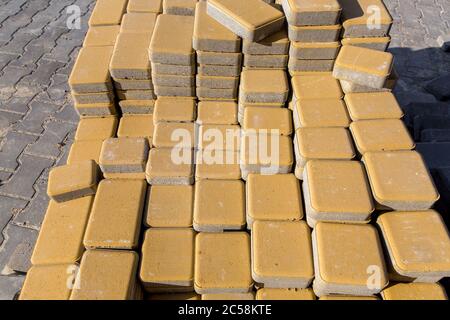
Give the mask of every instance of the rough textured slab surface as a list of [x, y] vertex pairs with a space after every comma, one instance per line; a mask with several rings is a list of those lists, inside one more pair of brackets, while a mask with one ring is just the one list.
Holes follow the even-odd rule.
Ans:
[[252, 227], [252, 276], [255, 282], [262, 284], [266, 288], [304, 288], [308, 287], [314, 276], [310, 230], [305, 221], [293, 222], [255, 221]]
[[310, 75], [300, 76], [294, 76], [292, 79], [292, 88], [293, 92], [294, 100], [319, 99], [341, 99], [344, 95], [339, 84], [339, 81], [334, 78], [330, 73], [318, 73], [311, 73]]
[[[313, 290], [317, 296], [332, 294], [340, 294], [369, 296], [380, 292], [388, 284], [387, 274], [381, 246], [376, 229], [370, 225], [351, 225], [319, 222], [312, 233], [315, 273], [315, 279], [313, 285]], [[368, 268], [376, 270], [379, 281], [370, 286], [367, 285], [368, 275]], [[358, 238], [358, 242], [353, 240]]]
[[146, 169], [146, 177], [149, 184], [154, 185], [188, 185], [193, 184], [194, 180], [193, 152], [191, 149], [173, 148], [155, 148], [150, 150], [148, 163]]
[[[153, 63], [158, 63], [180, 65], [191, 65], [195, 56], [192, 46], [192, 38], [194, 26], [194, 18], [189, 16], [183, 16], [163, 14], [158, 16], [155, 28], [149, 49], [150, 59]], [[167, 39], [171, 39], [171, 41], [167, 41]]]
[[61, 203], [50, 201], [31, 259], [32, 265], [70, 264], [78, 263], [84, 251], [83, 240], [85, 230], [91, 211], [91, 207], [94, 197], [90, 196]]
[[363, 120], [386, 119], [399, 119], [403, 117], [403, 112], [399, 105], [394, 95], [390, 92], [376, 92], [372, 93], [347, 93], [344, 98], [350, 116], [353, 121]]
[[118, 34], [121, 26], [115, 25], [111, 26], [95, 26], [90, 28], [86, 34], [83, 44], [84, 47], [99, 46], [114, 46]]
[[151, 32], [147, 33], [133, 33], [120, 33], [117, 39], [110, 65], [110, 70], [112, 77], [120, 79], [151, 79], [151, 69], [147, 51], [151, 38]]
[[333, 72], [333, 76], [338, 79], [353, 82], [357, 84], [379, 89], [383, 87], [387, 79], [391, 72], [393, 64], [393, 56], [391, 53], [354, 46], [349, 46], [342, 46], [334, 66]]
[[73, 300], [126, 300], [134, 298], [136, 279], [136, 275], [139, 259], [138, 254], [132, 251], [94, 250], [88, 250], [83, 256], [77, 276], [79, 287], [73, 289], [70, 299]]
[[145, 12], [156, 13], [162, 13], [162, 6], [163, 0], [129, 0], [128, 2], [127, 11], [130, 12], [147, 13]]
[[84, 245], [89, 248], [135, 249], [138, 246], [141, 221], [147, 185], [144, 180], [121, 180], [102, 180], [99, 185], [86, 231], [84, 239]]
[[161, 287], [173, 288], [173, 290], [179, 292], [183, 290], [188, 292], [192, 290], [194, 279], [194, 245], [195, 233], [192, 229], [176, 228], [178, 229], [164, 228], [153, 228], [146, 231], [142, 247], [142, 255], [140, 273], [140, 280], [142, 281], [146, 291], [153, 292], [157, 291]]
[[[373, 202], [369, 185], [362, 164], [356, 161], [322, 160], [312, 160], [307, 162], [304, 175], [305, 182], [304, 187], [305, 204], [307, 215], [315, 220], [328, 221], [334, 221], [362, 223], [367, 222], [375, 208]], [[314, 223], [307, 222], [314, 227]]]
[[118, 118], [115, 116], [111, 116], [107, 117], [93, 117], [85, 118], [81, 119], [78, 125], [75, 135], [75, 141], [82, 141], [93, 140], [102, 141], [106, 139], [111, 138], [115, 136], [118, 123]]
[[140, 137], [136, 138], [109, 138], [103, 142], [99, 163], [103, 172], [114, 173], [138, 173], [144, 171], [147, 160], [149, 147], [148, 140]]
[[206, 101], [202, 101], [198, 103], [197, 112], [197, 118], [196, 122], [200, 124], [223, 124], [230, 125], [237, 124], [237, 104], [234, 102], [228, 102]]
[[396, 273], [400, 275], [414, 279], [415, 282], [435, 282], [444, 277], [448, 277], [450, 273], [450, 238], [445, 224], [440, 214], [435, 211], [430, 210], [421, 212], [390, 212], [383, 214], [378, 218], [377, 222], [382, 232], [385, 243], [389, 253], [391, 263]]
[[295, 129], [302, 127], [308, 128], [311, 127], [348, 127], [350, 124], [350, 118], [347, 111], [345, 103], [339, 99], [309, 99], [297, 101], [294, 105], [293, 112], [293, 117]]
[[147, 33], [152, 34], [155, 26], [157, 15], [156, 13], [128, 13], [123, 16], [122, 21], [120, 27], [120, 33]]
[[299, 182], [293, 174], [267, 175], [250, 174], [247, 179], [246, 188], [247, 221], [249, 230], [251, 229], [253, 222], [257, 220], [270, 221], [296, 221], [303, 218], [303, 211], [301, 191]]
[[195, 249], [195, 291], [200, 294], [217, 293], [249, 293], [254, 283], [251, 278], [250, 253], [250, 238], [248, 234], [244, 232], [234, 232], [232, 233], [201, 233], [197, 235]]
[[33, 266], [28, 272], [20, 294], [19, 300], [69, 300], [71, 290], [67, 285], [67, 278], [73, 265], [67, 264], [62, 264], [60, 265], [38, 266]]
[[110, 25], [120, 25], [121, 19], [126, 10], [128, 0], [97, 0], [93, 11], [89, 20], [89, 26]]
[[382, 119], [378, 120], [364, 120], [355, 122], [350, 125], [350, 129], [357, 148], [360, 154], [371, 151], [385, 151], [410, 150], [414, 148], [415, 144], [402, 120], [396, 119]]

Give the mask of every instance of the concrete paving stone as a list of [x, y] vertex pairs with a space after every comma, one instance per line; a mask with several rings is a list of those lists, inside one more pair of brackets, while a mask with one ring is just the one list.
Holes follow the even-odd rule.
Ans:
[[[22, 56], [16, 55], [16, 58], [9, 63], [10, 66], [19, 67], [30, 67], [37, 66], [37, 61], [43, 56], [47, 49], [41, 46], [34, 45], [32, 46], [28, 46], [25, 48], [25, 52]], [[10, 56], [14, 56], [12, 55], [10, 54]]]
[[450, 142], [442, 142], [440, 143], [416, 143], [416, 149], [423, 157], [425, 162], [430, 169], [433, 169], [450, 167]]
[[18, 166], [17, 159], [27, 145], [36, 141], [38, 137], [34, 136], [16, 132], [9, 132], [3, 139], [0, 148], [0, 169], [8, 171], [14, 171]]
[[44, 132], [38, 139], [35, 143], [31, 144], [25, 149], [25, 153], [31, 155], [52, 159], [56, 159], [60, 155], [62, 146], [64, 145], [64, 141], [68, 134], [76, 129], [75, 125], [71, 123], [63, 123], [53, 120], [51, 120], [43, 125]]
[[[46, 192], [46, 188], [38, 188], [38, 190], [34, 197], [25, 208], [18, 213], [13, 219], [13, 223], [20, 226], [27, 227], [35, 229], [39, 229], [42, 224], [43, 218], [44, 218], [49, 201], [49, 198]], [[15, 199], [13, 200], [20, 201], [24, 200]]]
[[[0, 232], [4, 229], [13, 216], [17, 215], [20, 211], [26, 207], [28, 201], [2, 196], [0, 196]], [[3, 235], [4, 234], [0, 233], [0, 246], [3, 241]]]
[[46, 168], [48, 168], [53, 164], [54, 160], [23, 154], [19, 159], [20, 165], [16, 172], [7, 184], [0, 186], [0, 195], [4, 195], [27, 200], [31, 199], [35, 193], [34, 183], [44, 170]]
[[63, 105], [66, 100], [67, 100], [68, 96], [67, 96], [70, 90], [68, 83], [68, 76], [64, 74], [54, 74], [51, 78], [51, 82], [47, 90], [43, 91], [36, 96], [36, 100], [44, 101], [53, 103], [59, 105]]
[[60, 62], [43, 59], [41, 59], [36, 69], [33, 73], [23, 77], [17, 85], [17, 89], [21, 86], [27, 86], [39, 90], [39, 88], [46, 88], [50, 84], [52, 75], [56, 72], [59, 68], [64, 66], [64, 63]]
[[[0, 249], [0, 275], [8, 275], [14, 273], [14, 270], [8, 268], [8, 264], [11, 258], [14, 254], [18, 245], [23, 246], [29, 244], [32, 248], [36, 241], [38, 233], [36, 230], [22, 227], [10, 224], [4, 229], [3, 234], [5, 239]], [[22, 259], [23, 264], [21, 269], [26, 269], [26, 259]]]
[[0, 106], [0, 110], [10, 111], [16, 113], [25, 114], [28, 112], [29, 108], [29, 104], [32, 99], [32, 97], [15, 97], [15, 96], [10, 99], [3, 102]]
[[22, 287], [25, 278], [26, 277], [18, 275], [20, 276], [0, 276], [0, 300], [13, 300]]
[[28, 1], [27, 3], [18, 14], [12, 16], [8, 19], [2, 23], [2, 32], [0, 36], [0, 39], [8, 41], [13, 37], [17, 30], [25, 26], [30, 23], [30, 17], [32, 17], [41, 10], [45, 9], [45, 7], [49, 5], [47, 0], [34, 0], [32, 1]]
[[450, 142], [450, 129], [424, 129], [426, 130], [422, 130], [420, 138], [421, 143], [422, 142]]
[[33, 134], [41, 134], [44, 130], [43, 125], [45, 120], [57, 111], [58, 106], [53, 104], [37, 101], [32, 101], [30, 104], [30, 110], [16, 126], [14, 126], [14, 130], [19, 132], [23, 132]]

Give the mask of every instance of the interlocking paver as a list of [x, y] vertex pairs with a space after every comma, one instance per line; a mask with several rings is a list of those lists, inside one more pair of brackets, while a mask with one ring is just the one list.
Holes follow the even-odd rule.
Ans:
[[48, 168], [53, 164], [54, 160], [28, 155], [24, 155], [19, 158], [20, 166], [8, 183], [4, 185], [0, 186], [0, 195], [4, 195], [27, 200], [31, 200], [31, 199], [35, 193], [34, 184], [37, 179], [44, 170], [46, 168]]
[[21, 133], [15, 132], [10, 132], [3, 138], [2, 143], [0, 147], [0, 169], [7, 171], [14, 171], [18, 167], [18, 163], [17, 159], [27, 145], [37, 140], [38, 137]]

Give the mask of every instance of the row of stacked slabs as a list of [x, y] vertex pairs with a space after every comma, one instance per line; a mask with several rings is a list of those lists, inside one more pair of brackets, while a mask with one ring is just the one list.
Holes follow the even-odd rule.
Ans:
[[195, 97], [195, 85], [196, 63], [195, 52], [192, 47], [192, 40], [194, 25], [194, 16], [163, 14], [158, 16], [153, 36], [148, 51], [148, 55], [151, 62], [152, 77], [156, 96], [183, 97]]
[[195, 86], [195, 52], [192, 47], [192, 40], [196, 0], [163, 0], [163, 14], [158, 17], [154, 33], [148, 51], [148, 59], [151, 63], [156, 98], [153, 116], [153, 137], [145, 174], [147, 183], [151, 185], [148, 190], [144, 218], [145, 231], [141, 248], [141, 257], [139, 278], [149, 300], [186, 299], [197, 299], [193, 286], [193, 276], [195, 231], [193, 230], [194, 170], [193, 158], [196, 141], [195, 125], [196, 113]]
[[[127, 0], [98, 0], [89, 22], [90, 27], [70, 77], [70, 81], [77, 110], [81, 117], [66, 165], [52, 169], [49, 175], [48, 194], [51, 199], [32, 258], [33, 265], [28, 274], [19, 299], [138, 299], [142, 297], [140, 285], [136, 280], [138, 254], [132, 250], [137, 248], [146, 186], [145, 180], [124, 180], [121, 173], [135, 170], [133, 160], [124, 161], [117, 158], [119, 140], [117, 134], [119, 110], [115, 108], [114, 89], [119, 83], [111, 80], [110, 63], [117, 54], [118, 34], [122, 33], [121, 22], [127, 7]], [[135, 152], [129, 158], [140, 158]], [[146, 143], [141, 144], [144, 155]], [[118, 280], [112, 284], [112, 279]]]
[[[224, 225], [220, 229], [208, 227], [200, 230], [196, 243], [195, 288], [204, 300], [217, 299], [271, 299], [298, 298], [313, 299], [312, 289], [305, 289], [312, 278], [312, 258], [307, 225], [299, 221], [303, 217], [300, 186], [294, 175], [290, 174], [293, 162], [292, 139], [292, 121], [290, 112], [285, 106], [289, 92], [288, 78], [284, 69], [289, 42], [279, 28], [274, 27], [263, 36], [252, 30], [241, 30], [235, 25], [250, 18], [241, 12], [251, 12], [246, 9], [260, 10], [260, 18], [266, 21], [275, 21], [279, 11], [261, 1], [230, 3], [226, 1], [213, 1], [214, 8], [227, 9], [228, 19], [224, 19], [223, 14], [213, 11], [213, 16], [243, 38], [244, 68], [241, 74], [237, 119], [241, 125], [240, 154], [240, 170], [243, 181], [223, 181], [217, 186], [223, 191], [206, 192], [207, 181], [201, 180], [198, 184], [203, 190], [196, 191], [194, 218], [194, 229], [196, 216], [207, 218], [207, 211], [221, 213]], [[227, 230], [241, 230], [246, 227], [248, 232], [220, 233], [206, 233]], [[298, 257], [306, 256], [306, 260], [299, 258], [291, 262], [286, 257], [292, 255]], [[229, 265], [225, 273], [221, 269], [223, 265]], [[267, 236], [275, 240], [268, 243]], [[223, 201], [227, 203], [222, 213]], [[224, 214], [233, 211], [233, 216]], [[219, 274], [227, 274], [223, 279]], [[255, 295], [254, 288], [258, 289]]]
[[[263, 39], [258, 41], [253, 41], [246, 39], [243, 42], [242, 53], [243, 51], [244, 57], [243, 64], [245, 69], [287, 69], [289, 57], [289, 47], [290, 43], [286, 27], [283, 27], [282, 29]], [[270, 0], [272, 1], [264, 1], [271, 4], [275, 8], [281, 11], [283, 10], [279, 1]]]
[[[447, 229], [440, 214], [431, 209], [439, 196], [430, 174], [420, 154], [413, 150], [415, 146], [401, 118], [403, 114], [395, 98], [386, 84], [392, 73], [393, 56], [376, 48], [371, 49], [365, 47], [344, 45], [337, 59], [333, 75], [340, 80], [343, 87], [349, 84], [352, 90], [346, 92], [345, 99], [349, 113], [353, 121], [350, 128], [358, 154], [365, 166], [377, 216], [376, 224], [382, 236], [382, 245], [385, 252], [387, 268], [387, 275], [390, 285], [381, 294], [384, 299], [397, 299], [403, 295], [412, 298], [422, 296], [442, 299], [445, 295], [437, 282], [449, 275], [450, 261], [442, 256], [442, 252], [449, 252], [450, 246]], [[417, 286], [417, 295], [407, 290]], [[383, 28], [388, 30], [389, 24]]]
[[282, 0], [282, 4], [288, 23], [288, 33], [291, 44], [289, 55], [289, 70], [292, 75], [302, 72], [327, 72], [332, 71], [333, 65], [340, 48], [339, 38], [341, 30], [339, 19], [341, 12], [341, 6], [338, 0], [326, 0], [322, 1], [306, 0]]
[[216, 100], [227, 101], [236, 101], [238, 94], [238, 88], [241, 70], [242, 59], [241, 48], [241, 39], [231, 31], [207, 14], [207, 1], [200, 1], [196, 6], [195, 23], [193, 41], [193, 46], [197, 53], [197, 60], [198, 66], [196, 83], [197, 87], [196, 93], [197, 97], [200, 101]]
[[154, 4], [158, 1], [154, 1], [153, 6], [146, 7], [138, 6], [136, 2], [129, 2], [127, 12], [123, 17], [120, 31], [116, 43], [113, 56], [110, 67], [110, 73], [113, 78], [117, 96], [122, 114], [124, 123], [131, 121], [129, 116], [140, 115], [145, 115], [148, 117], [153, 111], [155, 97], [150, 65], [147, 52], [155, 25], [157, 16], [160, 12], [160, 6]]
[[[340, 1], [342, 8], [341, 20], [342, 22], [342, 37], [341, 42], [342, 46], [355, 46], [374, 50], [383, 51], [387, 51], [390, 41], [389, 32], [391, 28], [393, 20], [382, 0], [358, 0], [356, 1]], [[397, 76], [394, 70], [391, 71], [386, 79], [382, 87], [378, 88], [370, 86], [366, 86], [356, 83], [352, 80], [340, 79], [341, 85], [345, 93], [351, 93], [381, 91], [391, 91], [395, 85]]]

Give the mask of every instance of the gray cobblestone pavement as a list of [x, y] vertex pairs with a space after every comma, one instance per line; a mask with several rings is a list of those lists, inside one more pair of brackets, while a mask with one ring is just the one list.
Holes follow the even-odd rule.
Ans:
[[[95, 1], [91, 0], [0, 0], [0, 235], [0, 299], [12, 299], [21, 286], [29, 266], [29, 260], [48, 202], [46, 194], [47, 177], [50, 168], [59, 164], [64, 164], [71, 144], [78, 119], [69, 96], [67, 81], [72, 66], [85, 34], [89, 15]], [[434, 97], [422, 89], [426, 83], [450, 70], [450, 55], [438, 49], [437, 39], [440, 34], [450, 30], [450, 0], [384, 0], [395, 20], [391, 34], [392, 38], [391, 50], [396, 56], [395, 67], [401, 78], [395, 92], [402, 105], [412, 101], [435, 101]], [[67, 28], [67, 7], [74, 4], [80, 6], [82, 18], [81, 30]]]

